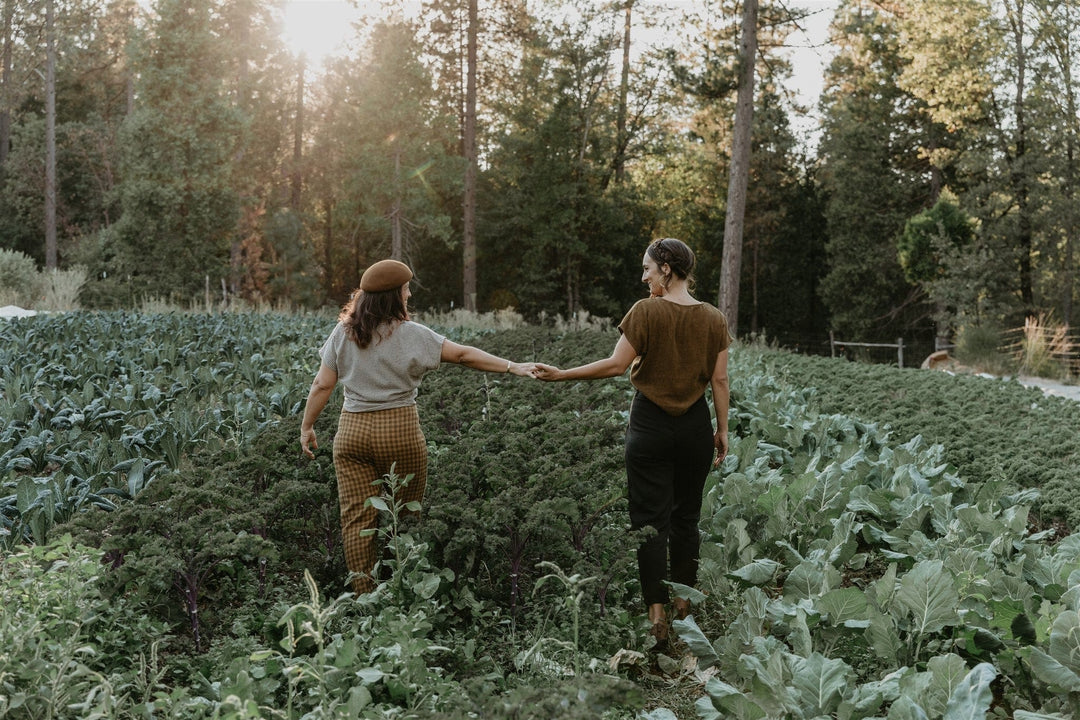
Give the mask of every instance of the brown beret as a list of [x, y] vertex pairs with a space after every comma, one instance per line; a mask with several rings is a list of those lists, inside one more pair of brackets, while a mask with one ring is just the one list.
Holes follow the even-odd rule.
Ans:
[[412, 279], [413, 275], [409, 267], [402, 262], [387, 259], [379, 261], [373, 264], [363, 273], [360, 283], [360, 289], [367, 292], [383, 292], [399, 288]]

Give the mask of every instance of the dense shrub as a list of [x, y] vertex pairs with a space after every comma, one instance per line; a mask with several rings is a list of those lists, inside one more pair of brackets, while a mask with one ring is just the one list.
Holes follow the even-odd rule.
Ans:
[[37, 270], [35, 260], [20, 252], [6, 249], [0, 249], [0, 306], [15, 305], [24, 308], [31, 308], [37, 300], [41, 289], [41, 278]]
[[117, 717], [117, 708], [148, 703], [155, 695], [162, 677], [158, 651], [167, 638], [162, 627], [134, 609], [131, 603], [103, 592], [100, 582], [103, 570], [100, 551], [73, 543], [71, 537], [61, 537], [51, 544], [24, 548], [4, 556], [0, 564], [0, 687], [0, 716], [10, 719]]
[[[248, 446], [198, 453], [178, 471], [159, 476], [132, 501], [109, 513], [100, 509], [80, 515], [69, 528], [84, 541], [100, 546], [113, 570], [105, 578], [121, 596], [137, 597], [147, 611], [189, 637], [197, 653], [206, 650], [220, 634], [230, 632], [235, 621], [250, 614], [252, 602], [266, 611], [276, 599], [296, 593], [306, 570], [331, 587], [342, 588], [345, 575], [337, 513], [336, 485], [329, 457], [309, 462], [298, 453], [297, 430], [290, 425], [280, 424], [265, 429]], [[330, 415], [319, 420], [318, 431], [332, 438], [337, 418]]]

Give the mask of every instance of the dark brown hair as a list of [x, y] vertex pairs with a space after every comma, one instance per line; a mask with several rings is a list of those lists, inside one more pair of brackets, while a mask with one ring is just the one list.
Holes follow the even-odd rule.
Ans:
[[[373, 342], [391, 336], [394, 321], [409, 321], [408, 310], [402, 298], [402, 288], [398, 287], [391, 290], [379, 292], [368, 292], [357, 289], [342, 310], [338, 317], [339, 322], [344, 324], [347, 336], [356, 342], [360, 348], [366, 348]], [[386, 325], [385, 336], [381, 329], [382, 325]]]
[[653, 241], [647, 248], [648, 255], [659, 265], [668, 264], [673, 274], [689, 283], [693, 281], [692, 272], [696, 262], [695, 254], [684, 242], [673, 238], [663, 238]]

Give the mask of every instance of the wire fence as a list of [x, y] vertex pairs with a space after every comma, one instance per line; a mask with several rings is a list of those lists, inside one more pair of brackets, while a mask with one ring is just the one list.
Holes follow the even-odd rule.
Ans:
[[[1012, 328], [1001, 333], [996, 350], [1018, 374], [1058, 379], [1080, 378], [1080, 331], [1046, 323], [1045, 319], [1031, 318], [1022, 327]], [[838, 339], [831, 331], [828, 335], [782, 336], [769, 339], [782, 348], [798, 353], [839, 357], [865, 362], [896, 365], [900, 367], [919, 367], [932, 353], [942, 350], [955, 351], [957, 346], [924, 336], [897, 339], [893, 342], [872, 342]]]
[[1044, 377], [1080, 377], [1080, 333], [1065, 326], [1056, 326], [1040, 322], [1034, 318], [1029, 318], [1025, 326], [1006, 330], [1002, 335], [1000, 351], [1013, 359], [1019, 369], [1020, 374]]
[[939, 348], [929, 336], [898, 338], [893, 342], [877, 342], [846, 340], [837, 339], [834, 333], [808, 335], [780, 334], [774, 337], [769, 335], [769, 343], [794, 353], [832, 357], [844, 357], [850, 360], [878, 364], [890, 364], [908, 368], [920, 366], [926, 357]]

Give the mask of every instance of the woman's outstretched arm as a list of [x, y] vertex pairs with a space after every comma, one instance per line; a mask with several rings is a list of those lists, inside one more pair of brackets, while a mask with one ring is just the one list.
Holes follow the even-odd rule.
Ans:
[[625, 335], [621, 335], [611, 355], [607, 358], [595, 361], [588, 364], [565, 370], [561, 370], [553, 366], [537, 363], [534, 376], [544, 381], [559, 381], [581, 379], [600, 379], [614, 377], [624, 374], [638, 354], [627, 339]]
[[520, 376], [531, 375], [535, 367], [535, 363], [516, 363], [496, 356], [474, 347], [455, 343], [449, 340], [443, 341], [440, 361], [464, 365], [471, 368], [488, 372], [509, 373]]

